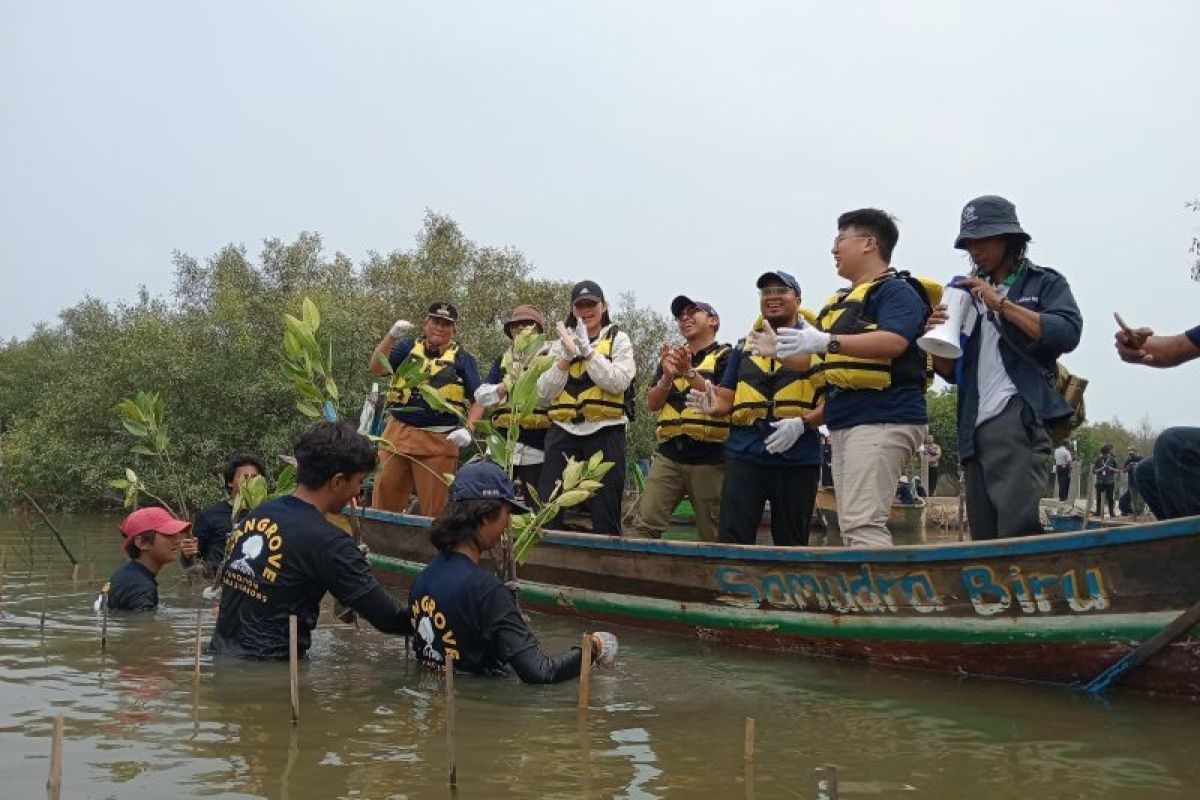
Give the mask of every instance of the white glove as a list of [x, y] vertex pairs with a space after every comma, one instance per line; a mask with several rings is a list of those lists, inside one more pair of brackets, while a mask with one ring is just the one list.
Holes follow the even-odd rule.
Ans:
[[785, 452], [793, 446], [804, 432], [805, 428], [804, 420], [798, 418], [790, 418], [769, 423], [776, 430], [765, 438], [764, 446], [767, 452], [773, 454]]
[[816, 354], [823, 354], [827, 351], [829, 342], [831, 338], [830, 334], [820, 331], [815, 326], [802, 324], [797, 328], [781, 328], [777, 335], [777, 354], [779, 358], [786, 358], [799, 355]]
[[561, 320], [556, 325], [559, 336], [559, 346], [565, 358], [569, 360], [574, 358], [579, 355], [575, 337]]
[[714, 386], [711, 381], [705, 380], [705, 386], [703, 390], [690, 389], [685, 400], [686, 406], [703, 414], [712, 416], [716, 411], [717, 399]]
[[473, 439], [472, 434], [464, 428], [459, 427], [451, 431], [447, 435], [447, 439], [460, 448], [465, 447], [471, 443]]
[[776, 356], [777, 352], [777, 335], [769, 326], [764, 330], [760, 330], [752, 331], [748, 337], [748, 341], [751, 347], [751, 351], [753, 355], [761, 357], [772, 358]]
[[593, 349], [589, 339], [586, 324], [580, 319], [574, 332], [574, 340], [577, 348], [578, 354], [581, 358], [586, 358], [592, 353]]
[[593, 642], [599, 644], [600, 653], [594, 657], [592, 662], [600, 666], [609, 667], [613, 665], [618, 651], [618, 642], [617, 638], [614, 634], [607, 632], [596, 632], [592, 634]]
[[402, 338], [414, 328], [413, 323], [402, 319], [396, 321], [391, 328], [388, 335], [396, 340]]
[[503, 384], [481, 384], [474, 394], [474, 399], [486, 408], [498, 405], [502, 399]]

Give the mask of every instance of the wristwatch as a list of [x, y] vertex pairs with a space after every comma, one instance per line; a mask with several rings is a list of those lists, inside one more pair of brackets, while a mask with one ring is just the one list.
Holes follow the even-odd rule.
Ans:
[[840, 352], [840, 341], [836, 335], [832, 335], [827, 345], [827, 353], [836, 354]]

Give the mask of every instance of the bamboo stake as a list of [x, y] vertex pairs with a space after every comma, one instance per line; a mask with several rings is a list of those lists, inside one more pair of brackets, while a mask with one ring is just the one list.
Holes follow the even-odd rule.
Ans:
[[202, 636], [202, 624], [203, 608], [198, 608], [196, 618], [195, 646], [194, 661], [194, 680], [199, 681], [201, 670]]
[[839, 796], [837, 772], [836, 767], [832, 765], [828, 765], [818, 769], [819, 776], [817, 790], [817, 800], [838, 800]]
[[103, 653], [106, 649], [107, 630], [108, 610], [108, 590], [107, 587], [102, 591], [102, 601], [101, 599], [102, 613], [101, 648]]
[[44, 639], [49, 590], [48, 586], [44, 586], [43, 589], [42, 602], [39, 623], [39, 632], [40, 638]]
[[58, 715], [54, 718], [48, 780], [46, 786], [49, 800], [58, 800], [61, 791], [63, 764], [64, 716]]
[[297, 726], [299, 719], [299, 687], [298, 664], [298, 619], [296, 615], [289, 615], [289, 659], [291, 718], [292, 724]]
[[578, 709], [586, 711], [589, 704], [591, 657], [591, 635], [586, 633], [582, 636], [580, 678], [578, 698]]
[[754, 718], [745, 718], [744, 745], [744, 760], [748, 761], [752, 761], [754, 757], [756, 733], [756, 722]]
[[454, 656], [447, 652], [445, 665], [446, 683], [446, 722], [448, 765], [448, 783], [451, 788], [455, 788], [457, 783], [455, 719], [454, 677]]

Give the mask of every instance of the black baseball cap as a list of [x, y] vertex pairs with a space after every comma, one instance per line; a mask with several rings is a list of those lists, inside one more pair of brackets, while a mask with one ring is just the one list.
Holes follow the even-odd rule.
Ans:
[[782, 270], [775, 270], [766, 272], [759, 276], [756, 282], [756, 287], [762, 290], [768, 281], [774, 279], [780, 281], [787, 287], [793, 290], [798, 296], [801, 295], [800, 285], [795, 277], [789, 273]]
[[679, 295], [674, 298], [671, 303], [670, 308], [672, 316], [678, 320], [687, 309], [693, 307], [697, 308], [705, 312], [714, 317], [719, 319], [719, 315], [713, 306], [707, 302], [695, 301], [684, 295]]
[[450, 497], [452, 501], [479, 499], [491, 499], [504, 500], [516, 511], [523, 513], [530, 513], [531, 509], [517, 500], [514, 488], [506, 473], [498, 464], [488, 461], [476, 461], [468, 464], [459, 469], [450, 488]]
[[584, 280], [574, 285], [571, 292], [571, 304], [573, 305], [580, 300], [593, 300], [599, 302], [603, 302], [605, 298], [602, 289], [596, 282], [589, 280]]
[[451, 304], [443, 302], [439, 302], [431, 305], [427, 313], [427, 317], [434, 317], [449, 321], [453, 323], [457, 323], [458, 317], [457, 309]]

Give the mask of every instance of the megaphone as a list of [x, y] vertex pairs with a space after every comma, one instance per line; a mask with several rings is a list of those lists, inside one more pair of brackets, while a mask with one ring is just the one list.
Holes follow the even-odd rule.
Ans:
[[960, 334], [973, 328], [977, 315], [970, 293], [956, 286], [957, 276], [947, 286], [942, 295], [942, 304], [946, 306], [947, 319], [917, 339], [918, 346], [931, 355], [949, 359], [957, 359], [961, 357]]

